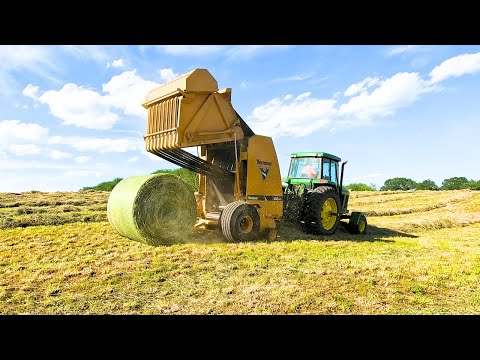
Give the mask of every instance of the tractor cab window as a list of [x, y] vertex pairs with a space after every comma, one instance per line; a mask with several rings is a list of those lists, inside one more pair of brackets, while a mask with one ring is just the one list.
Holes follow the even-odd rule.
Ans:
[[330, 159], [323, 158], [323, 164], [322, 179], [324, 179], [330, 181], [331, 179], [331, 163]]
[[335, 182], [336, 184], [337, 180], [337, 169], [338, 163], [334, 161], [331, 161], [331, 169], [330, 173], [331, 181]]
[[320, 158], [306, 157], [300, 157], [298, 158], [292, 158], [289, 174], [288, 176], [291, 178], [310, 178], [312, 179], [320, 177], [321, 171], [320, 163], [321, 159]]

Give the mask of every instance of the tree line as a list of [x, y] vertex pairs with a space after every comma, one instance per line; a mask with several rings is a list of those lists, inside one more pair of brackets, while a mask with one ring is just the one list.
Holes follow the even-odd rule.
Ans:
[[[419, 182], [417, 182], [411, 179], [402, 177], [397, 177], [386, 180], [383, 186], [381, 186], [380, 191], [407, 190], [459, 190], [463, 189], [480, 190], [480, 180], [469, 180], [464, 177], [454, 177], [443, 180], [442, 185], [438, 186], [435, 182], [429, 179]], [[363, 183], [353, 183], [346, 186], [349, 190], [356, 191], [377, 191], [376, 186], [373, 184], [368, 185]]]
[[[191, 187], [193, 191], [198, 191], [198, 178], [197, 174], [187, 169], [183, 168], [177, 169], [163, 169], [152, 172], [151, 174], [166, 173], [175, 175], [179, 177], [187, 183]], [[92, 190], [103, 191], [112, 191], [115, 186], [123, 179], [119, 177], [109, 181], [102, 182], [94, 186], [83, 187], [80, 191]]]

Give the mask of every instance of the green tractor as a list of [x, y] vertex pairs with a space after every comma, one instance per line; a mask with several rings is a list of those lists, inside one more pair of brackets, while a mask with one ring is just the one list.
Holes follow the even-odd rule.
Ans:
[[322, 235], [330, 235], [336, 231], [342, 219], [349, 219], [344, 224], [349, 232], [353, 234], [365, 234], [367, 226], [366, 216], [361, 212], [355, 212], [349, 213], [348, 206], [350, 191], [343, 186], [344, 167], [347, 161], [341, 162], [341, 158], [325, 152], [296, 152], [291, 154], [291, 161], [287, 177], [282, 179], [284, 199], [283, 208], [284, 219], [300, 221], [303, 231], [307, 233]]

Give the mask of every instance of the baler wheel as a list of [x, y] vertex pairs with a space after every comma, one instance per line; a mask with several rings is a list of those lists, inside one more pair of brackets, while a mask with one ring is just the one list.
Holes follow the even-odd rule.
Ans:
[[220, 218], [222, 232], [228, 241], [237, 242], [252, 241], [258, 237], [260, 224], [260, 218], [258, 212], [254, 206], [242, 201], [236, 201], [227, 205], [224, 209]]

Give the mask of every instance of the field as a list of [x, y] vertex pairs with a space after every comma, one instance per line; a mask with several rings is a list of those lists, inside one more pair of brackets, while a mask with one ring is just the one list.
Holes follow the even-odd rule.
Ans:
[[480, 191], [458, 190], [457, 191], [353, 192], [349, 209], [368, 212], [368, 233], [364, 236], [348, 234], [342, 227], [332, 236], [315, 236], [303, 234], [295, 224], [280, 223], [278, 238], [272, 242], [262, 239], [249, 243], [225, 243], [217, 231], [196, 228], [188, 243], [170, 246], [152, 247], [123, 238], [112, 229], [106, 218], [106, 204], [109, 193], [92, 191], [61, 193], [0, 193], [0, 314], [480, 314]]

